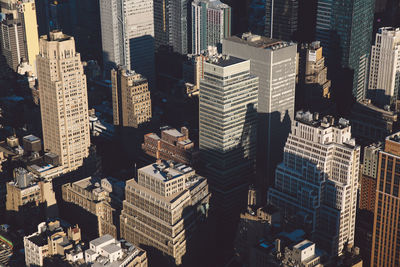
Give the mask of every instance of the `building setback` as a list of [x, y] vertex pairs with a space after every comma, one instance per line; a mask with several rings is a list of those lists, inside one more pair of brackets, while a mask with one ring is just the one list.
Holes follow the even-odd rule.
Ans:
[[87, 89], [86, 77], [84, 74], [80, 54], [76, 52], [74, 38], [64, 34], [60, 31], [51, 31], [48, 36], [41, 36], [40, 41], [40, 52], [37, 57], [38, 85], [40, 89], [40, 106], [42, 123], [44, 150], [52, 152], [59, 156], [60, 163], [66, 171], [77, 169], [83, 165], [83, 160], [88, 157], [89, 153], [90, 140], [88, 110]]
[[259, 78], [258, 101], [258, 106], [257, 111], [258, 115], [257, 154], [257, 171], [258, 185], [265, 189], [267, 185], [271, 185], [273, 181], [273, 173], [276, 166], [281, 160], [283, 147], [290, 129], [290, 124], [294, 117], [295, 89], [296, 78], [297, 46], [296, 44], [268, 38], [248, 33], [246, 33], [241, 36], [233, 36], [223, 40], [223, 53], [237, 57], [250, 60], [250, 72]]
[[359, 168], [360, 147], [355, 145], [355, 141], [351, 136], [351, 128], [348, 121], [342, 118], [335, 124], [333, 117], [324, 117], [321, 121], [315, 113], [314, 117], [311, 113], [299, 111], [296, 115], [296, 119], [292, 124], [292, 130], [285, 145], [283, 162], [279, 164], [276, 170], [274, 187], [268, 190], [268, 203], [278, 207], [287, 218], [295, 218], [295, 222], [302, 226], [310, 232], [313, 240], [332, 257], [340, 255], [346, 243], [354, 244], [354, 236]]
[[196, 174], [192, 168], [183, 164], [177, 164], [172, 162], [158, 161], [156, 163], [149, 165], [138, 170], [138, 174], [137, 181], [133, 179], [128, 181], [126, 185], [126, 198], [123, 204], [123, 210], [120, 217], [121, 237], [126, 240], [136, 245], [140, 245], [151, 246], [166, 255], [170, 256], [177, 265], [182, 264], [182, 258], [186, 253], [186, 247], [193, 235], [196, 231], [200, 218], [207, 216], [208, 204], [210, 196], [206, 179]]
[[118, 125], [126, 127], [132, 127], [137, 128], [142, 124], [150, 121], [152, 115], [150, 93], [147, 79], [143, 76], [126, 68], [119, 66], [118, 69], [114, 69], [111, 71], [112, 87], [113, 119], [114, 125]]

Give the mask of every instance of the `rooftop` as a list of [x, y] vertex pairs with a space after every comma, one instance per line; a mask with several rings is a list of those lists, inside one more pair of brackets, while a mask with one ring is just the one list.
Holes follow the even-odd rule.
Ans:
[[161, 131], [167, 134], [178, 138], [179, 137], [185, 136], [183, 134], [174, 128], [171, 128], [169, 129]]
[[113, 243], [108, 245], [107, 245], [103, 247], [103, 250], [110, 254], [114, 253], [122, 249], [120, 248], [122, 247], [117, 246], [117, 245]]
[[217, 66], [224, 67], [225, 67], [237, 64], [243, 62], [247, 61], [233, 56], [227, 55], [220, 55], [218, 56], [210, 57], [207, 61], [207, 62]]
[[108, 234], [104, 235], [89, 242], [95, 246], [98, 246], [104, 243], [108, 242], [112, 240], [114, 240], [114, 239], [111, 235]]
[[335, 127], [341, 129], [345, 128], [350, 126], [350, 122], [347, 119], [341, 118], [338, 120], [334, 120], [336, 119], [332, 116], [325, 116], [320, 119], [318, 113], [314, 113], [314, 114], [308, 111], [305, 112], [301, 110], [297, 112], [295, 117], [296, 121], [298, 121], [317, 128], [321, 128], [325, 129], [331, 127]]
[[176, 178], [188, 172], [193, 170], [193, 169], [184, 165], [186, 168], [181, 167], [178, 169], [164, 161], [165, 162], [159, 163], [161, 164], [156, 163], [146, 166], [138, 170], [145, 173], [160, 180], [165, 182], [172, 179]]
[[37, 137], [31, 134], [31, 135], [24, 136], [23, 139], [28, 140], [26, 141], [33, 142], [39, 141], [41, 140]]
[[294, 248], [301, 250], [303, 250], [313, 245], [314, 243], [306, 239], [307, 240], [304, 240], [301, 242], [295, 245]]
[[226, 38], [226, 40], [239, 43], [248, 45], [254, 47], [264, 49], [278, 50], [286, 47], [294, 45], [294, 43], [290, 42], [286, 42], [281, 40], [268, 38], [264, 36], [257, 35], [250, 33], [243, 33], [242, 36], [233, 36]]

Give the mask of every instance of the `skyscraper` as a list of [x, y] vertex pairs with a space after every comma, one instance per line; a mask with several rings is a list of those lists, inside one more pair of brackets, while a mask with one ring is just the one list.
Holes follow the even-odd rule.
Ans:
[[84, 74], [80, 54], [76, 52], [74, 38], [66, 35], [59, 31], [51, 31], [48, 36], [40, 36], [40, 52], [37, 58], [38, 82], [40, 90], [40, 105], [42, 122], [44, 149], [58, 155], [62, 166], [68, 171], [82, 166], [84, 158], [88, 157], [89, 153], [90, 140], [86, 76]]
[[250, 74], [250, 61], [230, 56], [215, 57], [204, 63], [204, 77], [200, 83], [199, 116], [199, 141], [200, 157], [205, 166], [205, 171], [213, 196], [213, 202], [216, 207], [221, 218], [230, 223], [239, 214], [240, 208], [245, 206], [246, 192], [251, 179], [254, 178], [254, 171], [256, 151], [256, 134], [257, 120], [256, 116], [257, 100], [258, 78]]
[[0, 22], [0, 34], [1, 50], [7, 61], [7, 65], [15, 71], [17, 70], [17, 66], [21, 63], [21, 59], [25, 58], [33, 68], [33, 71], [36, 72], [36, 57], [39, 53], [39, 46], [37, 25], [36, 16], [35, 4], [34, 0], [10, 1], [0, 0], [1, 13], [5, 14], [5, 18]]
[[174, 52], [182, 54], [187, 54], [188, 52], [188, 0], [154, 0], [154, 22], [155, 40], [155, 44], [157, 48], [162, 45], [172, 47]]
[[265, 189], [267, 185], [271, 185], [273, 173], [276, 166], [282, 159], [282, 152], [287, 136], [290, 131], [291, 120], [293, 120], [294, 113], [296, 71], [297, 45], [290, 42], [281, 41], [247, 33], [240, 37], [234, 36], [223, 40], [223, 53], [232, 55], [239, 58], [250, 59], [251, 69], [250, 67], [251, 74], [259, 77], [258, 102], [258, 106], [257, 111], [258, 115], [257, 166], [258, 185]]
[[316, 114], [299, 111], [296, 115], [296, 119], [292, 124], [292, 130], [287, 140], [284, 150], [284, 161], [277, 166], [274, 187], [268, 190], [268, 203], [277, 206], [287, 218], [296, 218], [295, 222], [299, 225], [303, 224], [318, 244], [332, 256], [341, 255], [345, 243], [354, 244], [354, 236], [359, 168], [360, 147], [355, 145], [355, 141], [351, 136], [351, 127], [348, 121], [342, 118], [335, 124], [333, 117], [324, 117], [321, 121]]
[[208, 46], [216, 46], [222, 43], [222, 39], [229, 37], [231, 34], [231, 8], [227, 5], [218, 0], [194, 0], [192, 3], [192, 54], [200, 54], [202, 50], [207, 50]]
[[370, 67], [369, 82], [368, 89], [377, 92], [376, 97], [380, 94], [384, 96], [382, 100], [385, 104], [389, 104], [397, 99], [399, 95], [400, 83], [400, 28], [395, 28], [397, 29], [386, 27], [388, 28], [380, 28], [376, 34], [375, 45], [372, 46]]
[[118, 69], [114, 69], [111, 71], [112, 87], [113, 117], [114, 125], [120, 125], [126, 127], [139, 127], [139, 125], [150, 121], [152, 115], [150, 93], [148, 87], [147, 79], [141, 75], [127, 69], [123, 67], [119, 66]]
[[[343, 68], [352, 71], [351, 80], [352, 94], [357, 100], [361, 100], [365, 98], [370, 50], [374, 9], [375, 0], [318, 0], [317, 18], [316, 27], [316, 39], [320, 41], [328, 61], [328, 67], [335, 65], [335, 73], [337, 68]], [[343, 80], [343, 76], [335, 78]]]
[[396, 266], [400, 266], [400, 234], [398, 230], [400, 222], [399, 217], [399, 209], [400, 197], [399, 193], [400, 175], [400, 137], [399, 132], [386, 137], [384, 150], [379, 152], [376, 190], [375, 207], [373, 233], [371, 260], [371, 267]]
[[285, 40], [286, 41], [294, 40], [294, 34], [298, 28], [298, 18], [299, 0], [266, 0], [265, 29], [265, 34], [267, 37]]
[[[207, 216], [210, 195], [208, 191], [207, 179], [196, 174], [194, 170], [190, 167], [180, 163], [158, 161], [158, 162], [144, 167], [138, 170], [138, 175], [137, 180], [133, 179], [126, 182], [126, 200], [123, 201], [123, 209], [120, 218], [121, 237], [128, 241], [136, 245], [141, 245], [150, 246], [171, 257], [175, 264], [180, 265], [182, 262], [182, 257], [186, 254], [189, 241], [195, 234], [200, 219]], [[155, 255], [150, 255], [154, 261]]]
[[131, 0], [100, 0], [100, 11], [103, 54], [103, 58], [106, 75], [108, 78], [110, 70], [118, 65], [122, 65], [143, 75], [147, 78], [151, 88], [154, 80], [154, 29], [153, 6], [153, 1]]

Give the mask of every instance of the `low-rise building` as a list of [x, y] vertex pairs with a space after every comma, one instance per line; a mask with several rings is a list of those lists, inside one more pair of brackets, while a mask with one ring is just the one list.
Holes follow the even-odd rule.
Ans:
[[170, 160], [181, 163], [186, 164], [193, 164], [196, 160], [197, 151], [195, 151], [194, 144], [189, 138], [189, 131], [186, 127], [182, 127], [180, 132], [173, 128], [168, 127], [164, 127], [161, 131], [161, 139], [157, 134], [153, 133], [146, 134], [144, 137], [144, 143], [142, 144], [142, 148], [145, 153], [157, 159], [166, 160]]
[[129, 243], [124, 240], [118, 241], [114, 239], [111, 235], [106, 234], [89, 242], [89, 248], [85, 252], [85, 261], [89, 266], [100, 267], [148, 267], [146, 251]]
[[84, 262], [84, 256], [81, 247], [81, 232], [79, 226], [69, 227], [66, 231], [61, 225], [60, 221], [56, 220], [47, 223], [43, 222], [38, 225], [38, 231], [28, 236], [24, 236], [24, 244], [25, 260], [26, 266], [43, 266], [44, 258], [56, 255], [60, 255], [67, 258], [72, 262]]
[[121, 237], [130, 242], [136, 245], [143, 245], [150, 246], [171, 257], [178, 266], [182, 263], [182, 258], [186, 253], [187, 244], [195, 233], [199, 222], [207, 217], [208, 211], [210, 194], [208, 190], [207, 179], [196, 174], [194, 169], [184, 164], [162, 161], [157, 162], [139, 169], [137, 181], [133, 179], [127, 181], [126, 188], [126, 198], [123, 204], [123, 209], [120, 218]]
[[[89, 236], [101, 235], [109, 234], [114, 237], [117, 237], [117, 229], [115, 221], [117, 221], [119, 214], [115, 214], [117, 208], [112, 203], [112, 197], [111, 199], [112, 189], [111, 180], [105, 181], [89, 177], [73, 183], [67, 183], [62, 186], [62, 196], [66, 209], [66, 216], [71, 215], [72, 217], [78, 213], [82, 216], [78, 219], [81, 226]], [[93, 223], [97, 224], [97, 229], [93, 227]], [[121, 198], [120, 203], [123, 202]]]

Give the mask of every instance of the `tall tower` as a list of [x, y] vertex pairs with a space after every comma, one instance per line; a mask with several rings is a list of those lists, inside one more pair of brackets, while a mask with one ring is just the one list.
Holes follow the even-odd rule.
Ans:
[[[376, 92], [385, 96], [383, 100], [385, 105], [398, 99], [399, 94], [400, 84], [400, 28], [380, 28], [376, 34], [375, 45], [372, 46], [371, 57], [369, 83], [368, 89]], [[378, 98], [377, 94], [375, 94]]]
[[231, 222], [240, 213], [234, 213], [245, 207], [246, 194], [248, 186], [254, 176], [256, 149], [256, 131], [257, 123], [256, 119], [258, 78], [250, 74], [250, 61], [241, 59], [231, 56], [215, 57], [204, 63], [204, 77], [200, 83], [199, 118], [199, 147], [202, 161], [205, 165], [205, 172], [214, 195], [213, 200], [223, 220]]
[[223, 40], [223, 53], [250, 60], [251, 66], [251, 74], [259, 77], [258, 101], [257, 154], [257, 176], [258, 180], [257, 185], [261, 192], [265, 192], [267, 185], [271, 185], [273, 180], [272, 178], [276, 166], [282, 159], [282, 152], [288, 133], [289, 135], [291, 122], [294, 118], [295, 91], [296, 75], [297, 53], [297, 45], [293, 43], [289, 42], [272, 39], [249, 33], [246, 33], [241, 36], [233, 36]]
[[[370, 50], [374, 12], [374, 0], [318, 0], [317, 18], [316, 27], [316, 39], [320, 41], [328, 61], [328, 67], [338, 63], [334, 68], [340, 68], [349, 69], [352, 73], [352, 94], [358, 101], [365, 98]], [[339, 80], [344, 77], [336, 77]]]
[[371, 260], [371, 267], [396, 266], [400, 266], [400, 241], [399, 224], [400, 226], [399, 214], [400, 194], [399, 196], [400, 173], [400, 134], [399, 132], [386, 138], [384, 150], [379, 152], [375, 204], [373, 234]]
[[36, 73], [36, 57], [39, 53], [39, 48], [38, 33], [36, 17], [35, 0], [28, 0], [18, 1], [14, 0], [10, 1], [0, 0], [0, 4], [2, 12], [6, 17], [0, 22], [0, 40], [2, 53], [5, 57], [9, 66], [15, 71], [17, 70], [17, 66], [21, 63], [22, 58], [26, 59], [33, 69], [34, 73]]
[[66, 171], [72, 170], [82, 166], [84, 158], [88, 157], [90, 142], [88, 111], [87, 88], [86, 77], [84, 74], [80, 54], [76, 52], [74, 38], [66, 35], [59, 31], [52, 31], [48, 36], [40, 36], [40, 52], [37, 58], [38, 80], [43, 134], [44, 148], [46, 151], [50, 151], [58, 155], [60, 159], [60, 163], [65, 167]]
[[279, 39], [283, 40], [288, 41], [294, 40], [294, 34], [298, 28], [298, 18], [299, 0], [266, 0], [265, 33], [267, 37]]
[[221, 41], [231, 35], [231, 8], [227, 5], [218, 0], [196, 0], [192, 2], [192, 54], [200, 54], [202, 50], [207, 50], [208, 46], [216, 46], [223, 43]]
[[268, 203], [277, 206], [287, 218], [296, 218], [295, 223], [302, 225], [310, 232], [314, 240], [332, 256], [341, 255], [346, 242], [354, 245], [354, 236], [359, 168], [360, 147], [355, 145], [355, 141], [351, 136], [351, 128], [348, 121], [341, 118], [336, 124], [331, 116], [321, 119], [311, 113], [299, 111], [296, 115], [296, 119], [292, 124], [292, 130], [287, 140], [284, 150], [284, 161], [277, 166], [274, 187], [268, 190]]
[[147, 78], [151, 88], [154, 81], [154, 29], [153, 6], [153, 1], [131, 0], [100, 0], [100, 11], [104, 66], [108, 78], [112, 68], [118, 65], [122, 65], [143, 75]]
[[148, 89], [148, 83], [146, 78], [141, 75], [122, 67], [118, 67], [118, 69], [114, 69], [111, 71], [112, 85], [113, 116], [114, 125], [120, 125], [126, 127], [132, 127], [137, 128], [139, 125], [150, 121], [152, 115], [151, 110], [151, 105], [150, 92]]

